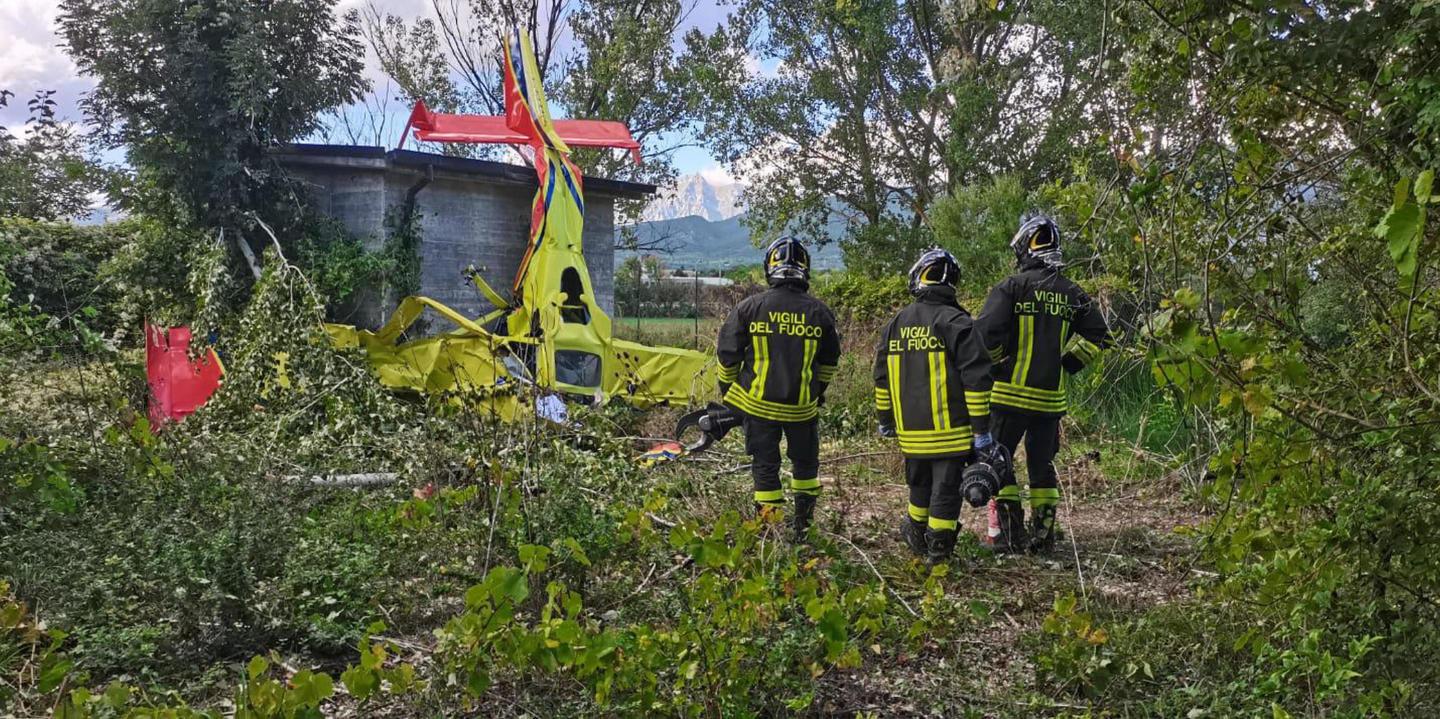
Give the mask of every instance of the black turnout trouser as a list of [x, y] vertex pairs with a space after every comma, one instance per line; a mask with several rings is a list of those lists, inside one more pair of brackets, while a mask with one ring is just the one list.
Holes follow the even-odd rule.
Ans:
[[930, 531], [956, 531], [961, 508], [960, 484], [963, 470], [967, 462], [967, 457], [933, 459], [905, 458], [906, 481], [909, 487], [909, 516], [913, 521], [926, 524]]
[[786, 455], [790, 459], [793, 476], [791, 488], [795, 493], [818, 496], [820, 489], [818, 477], [819, 457], [818, 420], [796, 423], [783, 423], [747, 416], [743, 420], [746, 437], [746, 451], [750, 455], [755, 503], [764, 506], [784, 506], [784, 495], [780, 479], [780, 467], [781, 461], [780, 444], [782, 435], [786, 442]]
[[[1014, 454], [1023, 439], [1026, 452], [1026, 465], [1031, 509], [1057, 505], [1060, 498], [1056, 471], [1053, 463], [1059, 444], [1060, 417], [1048, 417], [1016, 412], [992, 405], [991, 430], [994, 439]], [[1020, 496], [1012, 472], [1000, 490], [997, 500], [1019, 502]]]

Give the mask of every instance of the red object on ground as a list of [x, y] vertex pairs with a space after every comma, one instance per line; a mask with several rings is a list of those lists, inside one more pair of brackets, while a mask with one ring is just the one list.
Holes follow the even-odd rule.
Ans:
[[[531, 145], [536, 139], [510, 128], [506, 116], [486, 116], [451, 114], [431, 112], [421, 100], [413, 109], [400, 142], [402, 147], [411, 129], [420, 141]], [[614, 121], [584, 120], [553, 120], [555, 130], [567, 145], [575, 146], [620, 148], [629, 150], [637, 163], [641, 161], [640, 146], [623, 123]]]
[[146, 335], [146, 369], [150, 392], [149, 417], [152, 427], [158, 428], [166, 421], [177, 421], [192, 413], [207, 401], [220, 385], [223, 369], [219, 358], [211, 348], [206, 355], [195, 361], [190, 360], [188, 352], [192, 336], [188, 327], [160, 328], [147, 323], [145, 327]]
[[984, 543], [988, 545], [993, 545], [1001, 532], [996, 501], [992, 499], [988, 502], [987, 511], [988, 516], [987, 531], [987, 535], [985, 538]]

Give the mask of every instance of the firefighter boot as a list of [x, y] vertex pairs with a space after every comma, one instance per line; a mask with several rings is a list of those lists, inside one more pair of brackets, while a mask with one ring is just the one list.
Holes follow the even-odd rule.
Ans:
[[1012, 554], [1024, 552], [1028, 544], [1024, 524], [1024, 512], [1021, 503], [1016, 500], [996, 500], [996, 511], [998, 516], [999, 532], [990, 547], [995, 554]]
[[811, 524], [818, 498], [814, 495], [802, 493], [796, 493], [795, 498], [795, 507], [792, 519], [793, 539], [797, 542], [802, 542], [806, 539], [808, 530]]
[[928, 547], [926, 537], [926, 522], [916, 520], [908, 516], [901, 520], [900, 533], [902, 539], [912, 553], [922, 558], [928, 554]]
[[956, 545], [957, 531], [952, 529], [944, 530], [927, 529], [925, 536], [927, 547], [927, 562], [931, 565], [941, 564], [949, 559]]
[[1052, 505], [1044, 505], [1037, 507], [1032, 507], [1030, 525], [1030, 550], [1039, 553], [1048, 553], [1053, 550], [1055, 544], [1056, 530], [1056, 507]]

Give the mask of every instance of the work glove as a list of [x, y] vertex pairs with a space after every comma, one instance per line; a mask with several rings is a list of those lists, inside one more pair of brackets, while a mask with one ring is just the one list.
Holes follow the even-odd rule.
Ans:
[[880, 437], [893, 438], [897, 436], [896, 430], [893, 424], [888, 424], [883, 422], [879, 422], [877, 431]]
[[986, 432], [975, 435], [973, 442], [973, 446], [975, 451], [975, 458], [979, 461], [990, 465], [993, 467], [997, 464], [998, 446], [990, 433]]

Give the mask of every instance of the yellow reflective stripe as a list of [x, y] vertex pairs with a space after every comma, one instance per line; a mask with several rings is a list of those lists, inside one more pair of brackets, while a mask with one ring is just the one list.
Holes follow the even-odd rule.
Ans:
[[822, 364], [815, 367], [815, 375], [816, 379], [822, 382], [829, 383], [833, 380], [837, 370], [837, 366], [833, 365], [826, 365]]
[[963, 427], [937, 432], [918, 432], [912, 431], [899, 433], [899, 443], [902, 453], [909, 455], [934, 455], [969, 452], [973, 441], [973, 430], [967, 425]]
[[920, 440], [930, 440], [969, 436], [973, 434], [972, 428], [968, 425], [963, 425], [959, 427], [942, 430], [906, 430], [902, 436], [913, 438]]
[[[1067, 410], [1068, 404], [1064, 390], [1049, 391], [1030, 388], [1020, 388], [1004, 383], [996, 383], [990, 398], [991, 406], [1012, 407], [1050, 413], [1062, 413]], [[1047, 392], [1050, 396], [1033, 396], [1039, 392]]]
[[738, 377], [740, 365], [727, 366], [721, 365], [717, 373], [717, 377], [720, 381], [729, 382], [734, 382]]
[[925, 522], [929, 514], [927, 507], [920, 507], [913, 504], [909, 504], [908, 510], [910, 518], [918, 522]]
[[878, 410], [887, 410], [891, 409], [891, 397], [888, 388], [875, 387], [875, 405]]
[[732, 385], [723, 398], [724, 402], [749, 415], [779, 422], [802, 422], [811, 420], [818, 416], [818, 406], [814, 403], [802, 406], [784, 404], [755, 398], [737, 385]]
[[992, 364], [1000, 362], [1004, 357], [1004, 346], [998, 346], [987, 351]]
[[927, 524], [929, 529], [938, 531], [955, 530], [958, 525], [958, 519], [940, 519], [933, 516], [929, 516]]
[[1066, 353], [1074, 356], [1083, 363], [1088, 365], [1094, 361], [1099, 355], [1101, 351], [1100, 347], [1086, 339], [1078, 335], [1074, 335], [1070, 339], [1066, 347]]
[[1012, 384], [1023, 385], [1028, 375], [1033, 354], [1034, 330], [1034, 315], [1020, 315], [1019, 320], [1019, 331], [1017, 339], [1017, 355], [1012, 372]]
[[770, 364], [768, 338], [762, 335], [755, 335], [752, 339], [754, 362], [754, 376], [749, 391], [754, 398], [761, 399], [764, 395], [765, 383]]
[[936, 392], [937, 398], [936, 410], [943, 423], [936, 428], [950, 429], [952, 425], [950, 414], [948, 392], [948, 369], [943, 352], [934, 352], [932, 356], [939, 379]]
[[754, 501], [761, 503], [782, 503], [784, 499], [783, 490], [754, 490]]
[[811, 391], [811, 384], [814, 373], [811, 366], [818, 344], [815, 340], [806, 339], [803, 343], [800, 390], [799, 395], [799, 404], [804, 405], [810, 403]]
[[1055, 505], [1059, 503], [1060, 497], [1060, 493], [1058, 488], [1039, 488], [1031, 487], [1029, 493], [1030, 503], [1032, 507]]
[[972, 417], [985, 416], [990, 413], [990, 392], [979, 392], [966, 390], [965, 393], [965, 398], [968, 415]]
[[927, 376], [931, 414], [932, 428], [936, 430], [946, 429], [945, 409], [940, 400], [940, 387], [944, 380], [943, 375], [943, 367], [936, 367], [937, 353], [930, 352], [926, 354], [927, 368]]
[[801, 479], [797, 478], [791, 480], [790, 485], [791, 489], [799, 493], [808, 494], [818, 494], [821, 488], [821, 484], [818, 478]]
[[890, 395], [892, 399], [894, 416], [897, 433], [904, 430], [903, 416], [899, 383], [900, 373], [900, 356], [893, 354], [887, 357]]
[[1066, 396], [1064, 389], [1057, 389], [1053, 390], [1013, 384], [1001, 381], [993, 384], [991, 395], [993, 400], [994, 396], [1002, 393], [1020, 396], [1044, 401], [1063, 400]]
[[1000, 487], [995, 498], [1002, 500], [1007, 500], [1020, 501], [1020, 493], [1017, 485], [1011, 484]]

